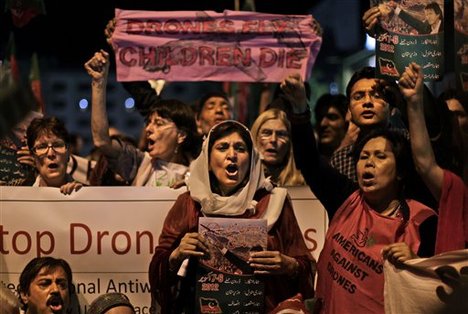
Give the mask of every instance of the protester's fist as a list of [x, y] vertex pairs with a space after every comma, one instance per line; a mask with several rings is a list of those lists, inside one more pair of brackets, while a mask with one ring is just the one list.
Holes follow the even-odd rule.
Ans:
[[86, 62], [84, 66], [89, 75], [93, 78], [93, 81], [103, 82], [107, 77], [109, 65], [109, 54], [105, 51], [101, 49], [100, 51], [95, 53], [93, 57]]
[[304, 82], [302, 80], [300, 74], [297, 73], [288, 75], [280, 84], [280, 87], [284, 93], [284, 94], [292, 106], [293, 112], [298, 113], [303, 113], [307, 108], [307, 99]]

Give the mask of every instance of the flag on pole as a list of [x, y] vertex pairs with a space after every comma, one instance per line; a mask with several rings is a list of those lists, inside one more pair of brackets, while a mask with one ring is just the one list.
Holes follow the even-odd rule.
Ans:
[[4, 67], [7, 72], [9, 72], [9, 76], [10, 82], [16, 82], [16, 83], [20, 82], [20, 75], [18, 63], [16, 57], [16, 48], [14, 34], [15, 33], [11, 32], [6, 46], [4, 63]]
[[32, 91], [39, 106], [38, 111], [44, 114], [45, 112], [45, 104], [43, 99], [41, 86], [40, 75], [38, 58], [37, 53], [33, 53], [31, 60], [31, 67], [29, 77], [29, 79]]
[[5, 11], [11, 10], [13, 24], [17, 27], [22, 27], [29, 23], [31, 19], [40, 14], [46, 14], [45, 7], [43, 0], [6, 0], [5, 5]]

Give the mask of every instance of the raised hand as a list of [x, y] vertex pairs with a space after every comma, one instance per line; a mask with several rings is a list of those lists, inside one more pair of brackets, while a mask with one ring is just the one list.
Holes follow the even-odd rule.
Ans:
[[368, 34], [371, 36], [375, 36], [375, 32], [374, 28], [377, 23], [379, 18], [382, 14], [381, 9], [380, 11], [380, 6], [373, 6], [365, 12], [362, 18], [362, 22], [366, 32]]
[[307, 98], [304, 83], [301, 78], [300, 74], [297, 73], [288, 75], [280, 84], [280, 87], [291, 104], [292, 108], [295, 113], [303, 113], [307, 108]]
[[105, 154], [109, 156], [118, 154], [112, 147], [112, 142], [109, 133], [109, 125], [106, 108], [106, 90], [109, 66], [109, 54], [105, 51], [101, 49], [100, 51], [95, 53], [84, 65], [84, 67], [92, 79], [92, 98], [91, 102], [92, 106], [91, 115], [91, 126], [93, 138], [93, 144], [97, 147], [101, 148]]
[[416, 63], [412, 62], [405, 69], [399, 80], [399, 86], [400, 90], [407, 102], [422, 101], [423, 85], [423, 77], [422, 68]]
[[107, 79], [109, 66], [109, 54], [105, 51], [101, 49], [100, 51], [95, 53], [93, 57], [87, 61], [84, 65], [85, 69], [95, 82], [102, 82]]

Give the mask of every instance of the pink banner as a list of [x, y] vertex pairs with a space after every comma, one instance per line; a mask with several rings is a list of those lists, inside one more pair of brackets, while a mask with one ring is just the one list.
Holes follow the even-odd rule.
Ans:
[[227, 81], [250, 82], [280, 82], [286, 75], [299, 72], [304, 80], [308, 79], [321, 45], [320, 27], [311, 15], [289, 15], [267, 14], [251, 12], [227, 11], [220, 13], [212, 11], [178, 11], [166, 12], [144, 11], [133, 11], [116, 9], [116, 27], [113, 37], [117, 68], [117, 81], [139, 81], [153, 79], [164, 79], [170, 81]]

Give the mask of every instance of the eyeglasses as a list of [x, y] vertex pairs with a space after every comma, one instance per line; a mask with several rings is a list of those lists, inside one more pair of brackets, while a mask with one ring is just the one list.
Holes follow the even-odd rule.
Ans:
[[261, 139], [265, 140], [270, 139], [275, 133], [276, 138], [281, 141], [286, 141], [289, 139], [289, 135], [288, 131], [284, 130], [278, 130], [266, 129], [262, 129], [259, 135]]
[[61, 141], [55, 141], [57, 142], [49, 143], [42, 143], [37, 145], [32, 148], [33, 153], [34, 153], [39, 156], [41, 156], [47, 154], [49, 150], [49, 148], [51, 148], [57, 153], [65, 153], [67, 149], [67, 146], [65, 142]]

